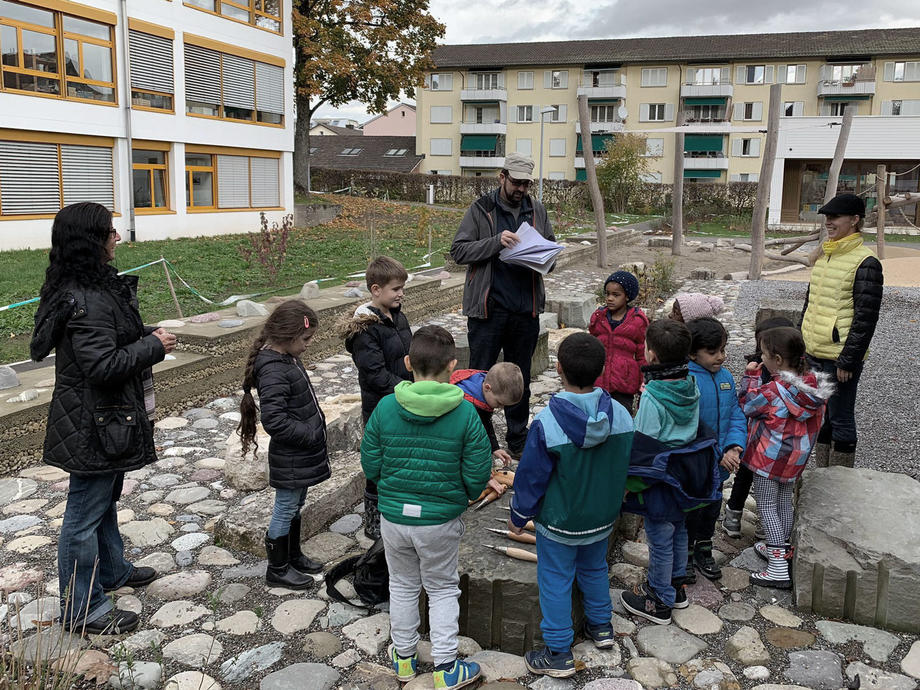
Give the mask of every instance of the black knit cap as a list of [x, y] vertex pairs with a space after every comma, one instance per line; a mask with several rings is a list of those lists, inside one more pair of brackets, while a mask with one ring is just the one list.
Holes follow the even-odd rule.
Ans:
[[605, 281], [604, 285], [605, 291], [607, 283], [614, 282], [620, 285], [623, 289], [629, 302], [633, 301], [638, 296], [639, 290], [639, 284], [638, 279], [631, 273], [623, 270], [612, 273]]
[[860, 197], [851, 193], [844, 193], [836, 196], [818, 210], [818, 214], [829, 215], [857, 215], [861, 218], [865, 218], [866, 212], [865, 201]]

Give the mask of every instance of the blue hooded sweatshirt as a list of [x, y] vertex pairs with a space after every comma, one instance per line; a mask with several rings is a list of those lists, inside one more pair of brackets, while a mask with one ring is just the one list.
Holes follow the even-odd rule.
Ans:
[[609, 393], [596, 387], [591, 393], [579, 394], [561, 391], [552, 397], [547, 408], [537, 414], [531, 426], [523, 454], [515, 476], [515, 490], [511, 507], [511, 521], [519, 528], [533, 518], [538, 532], [555, 541], [568, 544], [588, 544], [607, 538], [620, 511], [632, 444], [633, 420], [621, 405], [613, 405]]
[[[747, 421], [739, 402], [734, 379], [730, 372], [724, 367], [714, 374], [692, 360], [689, 364], [689, 370], [695, 379], [700, 396], [699, 401], [699, 419], [717, 434], [719, 446], [718, 452], [721, 458], [725, 451], [734, 446], [739, 447], [743, 455], [746, 446], [747, 428]], [[720, 473], [723, 481], [728, 478], [729, 472], [720, 466]]]

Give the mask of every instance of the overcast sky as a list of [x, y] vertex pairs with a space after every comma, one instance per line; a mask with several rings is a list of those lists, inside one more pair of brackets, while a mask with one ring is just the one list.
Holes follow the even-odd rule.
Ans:
[[[460, 2], [453, 0], [430, 0], [431, 13], [447, 26], [443, 42], [448, 44], [526, 42], [574, 39], [589, 39], [739, 33], [756, 33], [884, 28], [920, 26], [920, 2], [897, 0], [774, 0], [766, 2], [726, 0], [599, 0], [593, 3], [582, 0], [503, 0]], [[317, 115], [352, 117], [362, 123], [370, 118], [362, 104], [353, 103], [336, 109], [322, 107]]]

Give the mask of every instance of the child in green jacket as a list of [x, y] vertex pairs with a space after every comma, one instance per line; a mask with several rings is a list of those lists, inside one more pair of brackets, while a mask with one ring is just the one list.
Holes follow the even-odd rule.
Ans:
[[459, 577], [457, 569], [460, 539], [464, 530], [460, 517], [470, 501], [480, 495], [491, 474], [491, 445], [474, 406], [464, 399], [463, 390], [447, 382], [457, 362], [454, 338], [440, 326], [424, 326], [413, 336], [405, 364], [416, 380], [397, 384], [393, 393], [381, 399], [367, 423], [361, 448], [362, 464], [367, 479], [378, 484], [381, 531], [389, 573], [391, 644], [389, 655], [399, 680], [405, 682], [416, 676], [419, 615], [419, 596], [423, 581], [429, 604], [430, 636], [435, 667], [434, 686], [437, 690], [455, 690], [478, 680], [481, 668], [475, 663], [458, 660], [459, 606]]

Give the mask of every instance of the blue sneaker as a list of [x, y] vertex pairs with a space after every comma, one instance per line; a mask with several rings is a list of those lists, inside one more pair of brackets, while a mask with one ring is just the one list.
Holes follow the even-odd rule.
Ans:
[[416, 677], [417, 671], [418, 655], [414, 652], [411, 657], [403, 657], [398, 654], [393, 643], [388, 648], [388, 655], [390, 659], [398, 681], [402, 682], [406, 682]]
[[576, 671], [574, 657], [571, 650], [553, 654], [547, 647], [539, 651], [528, 651], [524, 657], [526, 666], [533, 674], [544, 675], [556, 678], [565, 678], [575, 675]]
[[613, 647], [615, 643], [613, 626], [609, 623], [597, 625], [592, 625], [586, 621], [584, 629], [585, 636], [592, 640], [596, 648], [603, 649], [608, 649]]
[[443, 670], [436, 669], [433, 674], [434, 686], [435, 690], [455, 690], [466, 686], [479, 680], [481, 673], [481, 668], [476, 662], [456, 660], [449, 669]]

